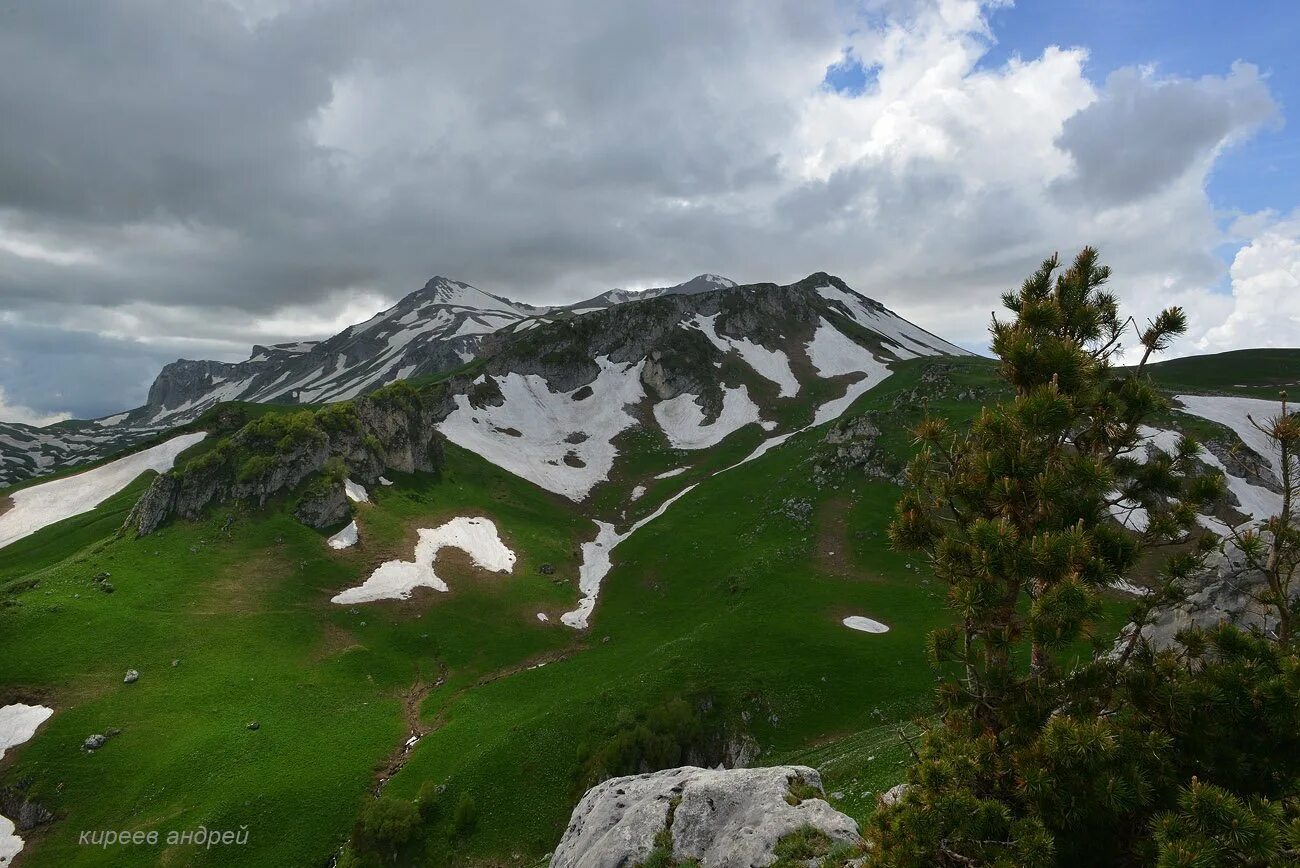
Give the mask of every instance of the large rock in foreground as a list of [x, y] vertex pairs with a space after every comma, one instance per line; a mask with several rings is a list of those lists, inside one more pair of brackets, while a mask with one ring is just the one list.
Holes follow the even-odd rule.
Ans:
[[612, 779], [591, 788], [574, 810], [568, 828], [552, 858], [551, 868], [629, 868], [645, 861], [656, 847], [656, 839], [671, 841], [674, 860], [696, 859], [703, 868], [750, 868], [770, 865], [777, 860], [773, 850], [780, 839], [806, 826], [817, 828], [834, 841], [859, 842], [859, 830], [856, 821], [834, 809], [822, 798], [809, 793], [823, 794], [819, 772], [799, 765], [765, 768], [718, 770], [687, 767]]

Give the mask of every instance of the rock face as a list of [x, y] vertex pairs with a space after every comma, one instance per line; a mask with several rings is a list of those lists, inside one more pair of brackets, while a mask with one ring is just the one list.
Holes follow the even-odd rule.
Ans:
[[354, 400], [351, 404], [326, 410], [297, 426], [291, 418], [273, 426], [269, 417], [248, 423], [214, 450], [154, 480], [128, 516], [124, 527], [141, 537], [152, 532], [174, 515], [196, 520], [212, 502], [248, 501], [262, 506], [270, 497], [295, 488], [313, 476], [320, 477], [302, 496], [294, 508], [297, 518], [318, 529], [340, 522], [349, 514], [342, 478], [325, 478], [320, 476], [336, 458], [348, 475], [367, 486], [376, 484], [385, 470], [408, 472], [436, 470], [442, 463], [441, 440], [435, 429], [437, 408], [418, 391], [402, 385]]
[[340, 523], [349, 516], [350, 510], [344, 484], [335, 480], [317, 490], [306, 493], [294, 507], [294, 516], [305, 525], [318, 529], [323, 529]]
[[[1245, 630], [1257, 629], [1267, 633], [1277, 628], [1277, 619], [1271, 608], [1261, 604], [1257, 598], [1266, 585], [1263, 574], [1249, 569], [1240, 551], [1228, 545], [1225, 553], [1216, 553], [1208, 559], [1204, 570], [1195, 581], [1200, 587], [1176, 605], [1157, 611], [1154, 622], [1143, 627], [1141, 636], [1157, 650], [1175, 645], [1177, 632], [1193, 626], [1209, 628], [1223, 622], [1231, 623]], [[1122, 631], [1117, 647], [1125, 643], [1133, 628], [1132, 623]]]
[[801, 766], [780, 766], [768, 768], [717, 770], [687, 767], [612, 779], [592, 788], [575, 808], [568, 827], [550, 862], [552, 868], [627, 868], [643, 862], [655, 848], [657, 836], [667, 830], [676, 861], [695, 859], [705, 868], [747, 868], [771, 865], [776, 859], [773, 850], [779, 840], [807, 825], [819, 829], [834, 841], [859, 842], [858, 824], [819, 797], [798, 799], [790, 790], [793, 783], [803, 795], [811, 788], [822, 793], [821, 778], [816, 770]]

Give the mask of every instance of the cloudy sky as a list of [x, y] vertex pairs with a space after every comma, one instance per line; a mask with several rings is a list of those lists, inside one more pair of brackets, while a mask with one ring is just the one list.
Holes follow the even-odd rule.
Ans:
[[23, 421], [100, 415], [140, 404], [158, 367], [176, 357], [242, 359], [252, 344], [326, 335], [367, 316], [439, 273], [527, 302], [568, 302], [611, 287], [663, 286], [709, 270], [742, 281], [792, 281], [818, 269], [835, 273], [927, 328], [978, 349], [997, 297], [1052, 251], [1099, 245], [1130, 311], [1142, 316], [1173, 302], [1188, 308], [1193, 328], [1180, 353], [1300, 343], [1300, 144], [1287, 108], [1300, 105], [1300, 64], [1293, 46], [1300, 10], [1294, 0], [1254, 0], [1249, 6], [1209, 0], [722, 0], [451, 2], [343, 0], [39, 1], [0, 6], [0, 418]]

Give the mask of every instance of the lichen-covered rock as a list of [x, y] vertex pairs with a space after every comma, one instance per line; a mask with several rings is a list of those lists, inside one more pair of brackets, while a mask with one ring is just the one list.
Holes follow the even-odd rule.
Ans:
[[[820, 830], [833, 841], [859, 842], [857, 822], [832, 808], [822, 797], [807, 797], [808, 791], [823, 792], [818, 771], [804, 766], [781, 766], [767, 768], [720, 770], [687, 767], [612, 779], [592, 788], [575, 808], [568, 827], [550, 862], [552, 868], [628, 868], [646, 860], [654, 849], [658, 835], [667, 830], [675, 861], [694, 859], [704, 868], [755, 868], [776, 862], [774, 848], [779, 840], [807, 825]], [[800, 797], [791, 791], [791, 784], [796, 784]]]

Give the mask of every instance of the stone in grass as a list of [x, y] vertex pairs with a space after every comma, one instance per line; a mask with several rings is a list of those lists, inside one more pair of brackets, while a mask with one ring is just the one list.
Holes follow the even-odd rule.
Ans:
[[672, 857], [679, 863], [692, 859], [704, 866], [768, 866], [777, 861], [776, 846], [785, 837], [810, 826], [831, 841], [855, 847], [861, 845], [857, 823], [825, 802], [819, 774], [809, 767], [785, 766], [771, 768], [718, 770], [687, 767], [608, 780], [589, 791], [575, 809], [567, 829], [552, 858], [551, 868], [580, 868], [639, 864], [649, 859], [663, 836], [669, 840]]
[[107, 736], [100, 734], [92, 734], [83, 741], [82, 749], [87, 751], [92, 752], [102, 747], [107, 741]]
[[97, 587], [103, 592], [107, 594], [112, 594], [115, 590], [114, 584], [105, 581], [97, 584]]
[[251, 731], [256, 731], [260, 729], [260, 723], [256, 721], [252, 721], [247, 724], [246, 728]]
[[544, 563], [539, 566], [539, 572], [543, 575], [553, 575], [555, 572], [555, 567], [549, 563]]
[[140, 678], [140, 673], [134, 669], [129, 669], [126, 673], [123, 682], [127, 684], [135, 683]]

